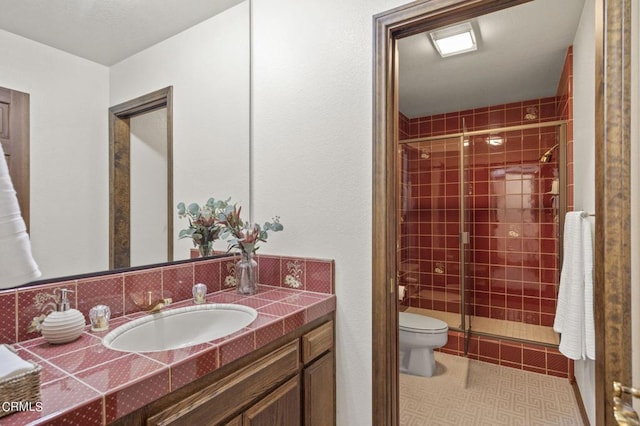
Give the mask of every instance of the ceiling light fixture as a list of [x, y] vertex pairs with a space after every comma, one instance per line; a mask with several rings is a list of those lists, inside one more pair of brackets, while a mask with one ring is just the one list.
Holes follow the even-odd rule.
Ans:
[[429, 33], [434, 45], [442, 58], [468, 52], [477, 50], [477, 46], [475, 34], [472, 26], [470, 22], [463, 23], [435, 30]]
[[486, 143], [491, 146], [499, 146], [503, 145], [504, 141], [503, 137], [496, 135], [490, 135], [490, 136], [486, 138]]

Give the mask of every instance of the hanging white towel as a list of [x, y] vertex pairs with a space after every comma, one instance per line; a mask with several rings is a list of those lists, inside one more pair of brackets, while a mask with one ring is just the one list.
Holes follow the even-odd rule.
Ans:
[[0, 288], [7, 288], [26, 283], [42, 276], [32, 255], [29, 237], [26, 231], [26, 226], [21, 215], [16, 193], [10, 178], [7, 164], [4, 158], [4, 152], [0, 144], [0, 276]]
[[570, 212], [566, 215], [564, 227], [564, 245], [563, 260], [556, 312], [553, 329], [561, 335], [559, 351], [571, 359], [595, 359], [595, 337], [593, 313], [593, 252], [591, 230], [588, 215], [583, 212]]

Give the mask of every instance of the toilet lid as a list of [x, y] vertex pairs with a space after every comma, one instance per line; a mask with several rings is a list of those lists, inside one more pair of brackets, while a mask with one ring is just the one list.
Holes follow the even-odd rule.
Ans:
[[401, 330], [425, 333], [433, 333], [448, 331], [448, 325], [444, 321], [423, 315], [404, 312], [399, 312], [399, 326]]

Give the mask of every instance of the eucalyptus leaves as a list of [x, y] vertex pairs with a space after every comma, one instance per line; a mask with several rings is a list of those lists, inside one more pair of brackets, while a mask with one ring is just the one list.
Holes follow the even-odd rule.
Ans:
[[201, 256], [207, 256], [212, 254], [214, 241], [220, 238], [220, 234], [222, 229], [216, 218], [219, 213], [223, 213], [228, 206], [228, 200], [217, 200], [211, 198], [202, 206], [196, 203], [192, 203], [187, 206], [181, 201], [177, 206], [179, 218], [187, 218], [189, 222], [189, 227], [179, 232], [179, 239], [188, 238], [192, 238], [195, 247], [199, 249]]
[[203, 256], [210, 255], [213, 249], [213, 242], [218, 239], [226, 239], [229, 245], [228, 250], [237, 249], [244, 255], [250, 255], [258, 251], [258, 243], [267, 241], [269, 232], [278, 232], [283, 230], [283, 226], [279, 221], [279, 217], [275, 217], [272, 222], [265, 222], [263, 226], [256, 224], [251, 224], [247, 221], [243, 221], [240, 216], [241, 208], [234, 204], [230, 204], [230, 199], [224, 200], [218, 200], [211, 198], [202, 206], [192, 203], [187, 206], [181, 201], [177, 206], [179, 218], [187, 217], [189, 221], [189, 227], [180, 231], [179, 238], [192, 238], [194, 244]]

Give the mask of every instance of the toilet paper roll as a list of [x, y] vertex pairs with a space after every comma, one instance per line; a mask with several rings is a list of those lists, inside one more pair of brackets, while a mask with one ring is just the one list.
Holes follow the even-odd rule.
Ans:
[[398, 297], [400, 301], [404, 300], [405, 296], [405, 290], [406, 290], [405, 286], [401, 285], [399, 285], [398, 290]]

